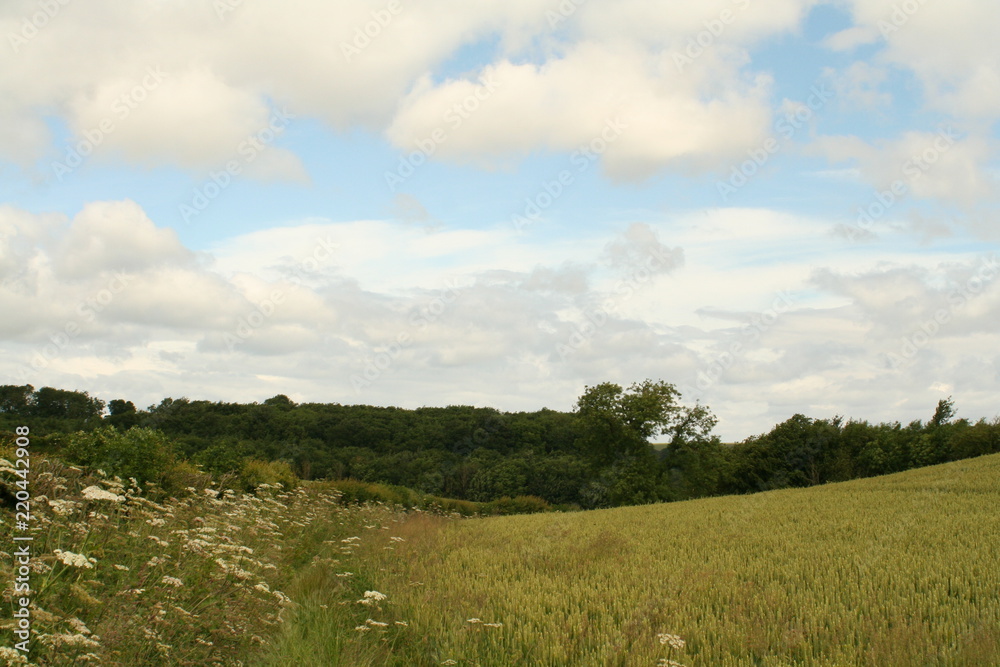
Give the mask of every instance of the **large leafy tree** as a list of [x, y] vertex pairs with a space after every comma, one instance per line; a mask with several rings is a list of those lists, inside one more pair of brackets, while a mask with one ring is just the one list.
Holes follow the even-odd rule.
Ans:
[[577, 401], [576, 410], [582, 430], [581, 442], [594, 461], [600, 465], [605, 465], [624, 457], [649, 455], [649, 439], [670, 430], [671, 426], [677, 424], [684, 410], [677, 402], [680, 394], [673, 384], [662, 381], [653, 381], [648, 379], [640, 383], [634, 383], [626, 389], [612, 382], [605, 382], [592, 387], [588, 386]]

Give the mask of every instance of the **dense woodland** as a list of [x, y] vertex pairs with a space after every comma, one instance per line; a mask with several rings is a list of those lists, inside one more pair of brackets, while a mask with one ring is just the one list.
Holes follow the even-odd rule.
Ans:
[[352, 479], [405, 486], [432, 495], [485, 502], [503, 497], [538, 496], [554, 506], [592, 508], [805, 486], [882, 474], [1000, 451], [1000, 419], [972, 421], [956, 417], [951, 399], [942, 399], [926, 422], [872, 424], [839, 417], [816, 419], [797, 414], [767, 432], [738, 443], [723, 443], [710, 432], [716, 421], [706, 406], [683, 406], [673, 385], [648, 380], [625, 389], [610, 382], [588, 388], [572, 413], [547, 410], [513, 413], [468, 406], [414, 409], [332, 404], [296, 404], [282, 394], [252, 405], [167, 398], [143, 411], [123, 398], [106, 403], [84, 392], [10, 385], [0, 387], [0, 428], [9, 433], [17, 425], [30, 425], [37, 451], [57, 453], [79, 463], [100, 464], [114, 472], [129, 472], [121, 453], [97, 461], [98, 443], [130, 432], [132, 445], [147, 464], [170, 460], [187, 461], [214, 475], [239, 469], [247, 459], [286, 462], [301, 479]]

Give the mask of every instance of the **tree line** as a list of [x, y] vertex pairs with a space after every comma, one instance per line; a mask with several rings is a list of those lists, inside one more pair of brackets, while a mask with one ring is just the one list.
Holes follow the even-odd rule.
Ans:
[[[971, 421], [957, 418], [951, 398], [941, 400], [929, 421], [872, 424], [840, 417], [814, 419], [797, 413], [767, 432], [736, 443], [723, 443], [711, 433], [716, 421], [707, 405], [683, 406], [678, 390], [668, 382], [647, 380], [624, 388], [608, 381], [585, 389], [573, 411], [502, 412], [491, 408], [463, 406], [403, 408], [293, 402], [284, 394], [251, 404], [168, 398], [143, 410], [123, 398], [106, 403], [84, 392], [10, 385], [0, 386], [0, 427], [7, 431], [27, 421], [40, 447], [85, 462], [88, 443], [108, 442], [109, 432], [132, 433], [129, 446], [154, 452], [168, 447], [170, 455], [216, 475], [238, 470], [249, 460], [282, 462], [301, 479], [352, 479], [403, 486], [436, 496], [484, 502], [506, 497], [536, 496], [558, 507], [596, 508], [814, 485], [888, 473], [1000, 451], [1000, 419]], [[73, 434], [98, 433], [90, 441]]]

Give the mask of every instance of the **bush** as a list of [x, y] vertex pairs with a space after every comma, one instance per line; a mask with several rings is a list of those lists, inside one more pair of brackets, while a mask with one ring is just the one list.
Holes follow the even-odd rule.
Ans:
[[187, 461], [177, 461], [167, 468], [162, 478], [161, 484], [164, 491], [173, 493], [183, 489], [192, 487], [200, 491], [211, 486], [212, 476], [202, 471]]
[[63, 454], [71, 462], [100, 470], [111, 476], [118, 476], [125, 479], [134, 478], [141, 483], [155, 482], [163, 487], [168, 471], [177, 463], [172, 444], [162, 432], [147, 428], [133, 428], [121, 433], [113, 425], [88, 432], [79, 432], [69, 435]]
[[463, 516], [472, 516], [483, 512], [483, 504], [472, 501], [452, 499], [428, 496], [425, 508], [432, 510], [438, 510], [447, 514], [457, 513]]
[[276, 485], [280, 483], [285, 491], [295, 488], [298, 483], [298, 479], [287, 462], [281, 461], [265, 461], [257, 459], [249, 458], [244, 460], [240, 468], [239, 481], [245, 491], [255, 491], [260, 484]]
[[526, 496], [522, 495], [514, 498], [504, 497], [495, 500], [485, 504], [483, 509], [487, 513], [502, 515], [535, 513], [552, 511], [552, 507], [548, 502], [541, 498], [536, 496]]

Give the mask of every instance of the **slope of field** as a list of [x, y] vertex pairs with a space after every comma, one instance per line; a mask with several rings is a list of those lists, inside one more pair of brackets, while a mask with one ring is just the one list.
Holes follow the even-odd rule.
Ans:
[[[371, 531], [356, 539], [354, 584], [348, 587], [336, 567], [310, 571], [291, 596], [302, 604], [262, 664], [429, 665], [649, 665], [678, 663], [691, 666], [868, 665], [1000, 665], [1000, 454], [882, 477], [804, 489], [599, 511], [451, 521], [418, 515], [393, 526], [390, 534]], [[663, 634], [679, 635], [687, 645], [673, 650]], [[368, 588], [386, 597], [362, 602]]]

